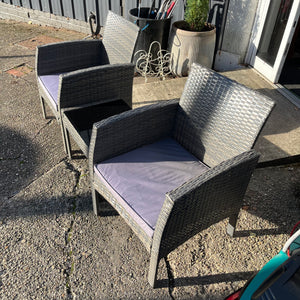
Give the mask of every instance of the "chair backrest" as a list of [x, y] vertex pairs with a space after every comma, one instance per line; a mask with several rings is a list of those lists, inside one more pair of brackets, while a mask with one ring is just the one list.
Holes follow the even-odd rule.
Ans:
[[224, 161], [252, 148], [262, 128], [275, 103], [267, 97], [260, 94], [224, 76], [197, 64], [193, 64], [192, 69], [187, 81], [182, 95], [180, 100], [174, 128], [174, 137], [188, 150], [209, 166], [212, 167]]
[[124, 18], [110, 11], [108, 13], [103, 35], [103, 43], [106, 49], [109, 58], [110, 64], [127, 63], [132, 62], [133, 54], [135, 46], [139, 32], [139, 27], [132, 23], [128, 21]]

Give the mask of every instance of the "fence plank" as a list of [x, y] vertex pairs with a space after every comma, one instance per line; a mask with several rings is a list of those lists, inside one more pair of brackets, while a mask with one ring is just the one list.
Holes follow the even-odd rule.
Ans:
[[98, 13], [99, 21], [100, 25], [103, 26], [105, 24], [107, 15], [109, 8], [109, 0], [103, 0], [99, 1]]
[[13, 5], [20, 6], [21, 6], [20, 0], [13, 0]]
[[22, 0], [22, 7], [32, 9], [31, 5], [30, 0]]
[[63, 15], [63, 11], [60, 0], [51, 0], [52, 12], [53, 14], [61, 16]]
[[121, 11], [120, 0], [110, 0], [111, 4], [110, 5], [110, 10], [117, 14], [121, 15]]
[[50, 4], [49, 4], [51, 0], [41, 0], [42, 7], [42, 11], [47, 12], [51, 12], [50, 8]]
[[88, 18], [91, 12], [96, 13], [96, 9], [95, 0], [86, 0], [86, 12], [87, 18]]
[[[64, 16], [67, 17], [75, 19], [75, 16], [73, 12], [73, 7], [72, 2], [74, 1], [70, 0], [62, 0], [62, 1]], [[79, 2], [78, 0], [77, 2]]]
[[[38, 10], [42, 10], [41, 6], [40, 5], [40, 1], [38, 0], [29, 0], [30, 3], [32, 7], [30, 8]], [[24, 0], [22, 0], [23, 3]]]
[[137, 7], [137, 1], [135, 0], [125, 0], [123, 13], [125, 18], [128, 19], [128, 13], [130, 9]]
[[87, 21], [87, 19], [88, 15], [86, 14], [85, 1], [86, 0], [79, 0], [81, 1], [75, 0], [71, 0], [73, 1], [74, 9], [75, 19], [83, 21]]

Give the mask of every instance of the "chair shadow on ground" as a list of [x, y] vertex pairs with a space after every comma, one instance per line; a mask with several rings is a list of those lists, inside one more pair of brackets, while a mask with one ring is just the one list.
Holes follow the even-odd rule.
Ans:
[[[76, 150], [72, 148], [72, 159], [76, 160], [80, 160], [85, 159], [85, 157], [82, 151], [80, 150]], [[74, 148], [76, 147], [74, 144]]]
[[2, 125], [0, 128], [0, 139], [1, 143], [0, 154], [0, 176], [1, 180], [0, 184], [1, 196], [7, 198], [14, 194], [18, 193], [23, 188], [29, 184], [33, 179], [37, 165], [37, 154], [39, 151], [39, 147], [27, 137], [13, 129]]
[[[194, 277], [184, 277], [168, 279], [159, 279], [157, 283], [157, 287], [160, 288], [167, 288], [171, 286], [176, 287], [190, 286], [199, 285], [204, 285], [220, 283], [225, 282], [238, 281], [242, 281], [247, 280], [253, 276], [257, 271], [248, 271], [246, 272], [223, 273], [210, 275]], [[171, 283], [169, 282], [172, 281]]]
[[235, 238], [239, 237], [248, 237], [252, 235], [255, 236], [275, 235], [285, 234], [287, 233], [286, 226], [284, 226], [280, 227], [267, 229], [260, 229], [250, 230], [252, 229], [247, 230], [243, 230], [237, 231], [235, 232], [233, 237]]
[[[93, 214], [92, 199], [91, 193], [85, 192], [79, 195], [75, 195], [63, 193], [58, 196], [54, 196], [50, 197], [46, 194], [39, 194], [33, 197], [27, 193], [21, 193], [4, 201], [0, 202], [0, 219], [4, 220], [7, 219], [25, 218], [34, 216], [61, 215], [73, 213], [87, 213]], [[105, 217], [116, 216], [119, 214], [104, 200], [101, 204], [101, 212], [100, 217]]]

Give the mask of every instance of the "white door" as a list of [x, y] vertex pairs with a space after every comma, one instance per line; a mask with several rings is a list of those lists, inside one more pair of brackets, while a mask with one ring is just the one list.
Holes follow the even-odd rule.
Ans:
[[300, 0], [261, 0], [264, 2], [261, 8], [260, 15], [264, 17], [265, 22], [261, 26], [259, 42], [253, 65], [255, 69], [256, 69], [272, 82], [277, 84], [292, 39], [294, 34], [299, 17], [300, 9]]

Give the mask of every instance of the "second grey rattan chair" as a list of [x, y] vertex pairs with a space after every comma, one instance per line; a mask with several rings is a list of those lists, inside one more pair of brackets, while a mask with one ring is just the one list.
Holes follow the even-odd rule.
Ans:
[[115, 208], [141, 240], [150, 254], [150, 269], [148, 279], [151, 286], [156, 286], [158, 261], [200, 231], [225, 218], [229, 218], [227, 233], [233, 235], [242, 201], [252, 173], [258, 160], [258, 154], [252, 148], [262, 127], [271, 111], [274, 104], [270, 99], [202, 66], [194, 64], [188, 78], [180, 101], [167, 101], [125, 112], [94, 124], [91, 139], [89, 158], [89, 167], [92, 180], [92, 192], [94, 212], [99, 215], [101, 195]]
[[[37, 80], [42, 108], [43, 114], [46, 119], [45, 106], [45, 102], [50, 107], [57, 120], [61, 122], [61, 116], [62, 110], [69, 110], [73, 108], [79, 108], [117, 100], [122, 100], [130, 107], [132, 106], [131, 97], [134, 72], [134, 65], [132, 64], [133, 54], [139, 30], [136, 25], [110, 11], [109, 10], [104, 30], [104, 35], [103, 40], [82, 40], [44, 45], [37, 48], [36, 59], [36, 64]], [[66, 152], [71, 155], [68, 141], [61, 123], [64, 144]], [[79, 145], [86, 145], [82, 149], [87, 156], [87, 143], [83, 142]]]

